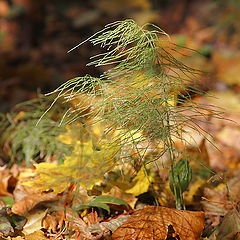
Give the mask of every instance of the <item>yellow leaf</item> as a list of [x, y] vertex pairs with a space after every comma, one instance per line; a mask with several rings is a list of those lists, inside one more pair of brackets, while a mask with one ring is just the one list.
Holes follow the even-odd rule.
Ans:
[[200, 189], [206, 184], [206, 180], [201, 179], [203, 178], [198, 178], [191, 187], [187, 195], [185, 193], [184, 198], [185, 202], [190, 204], [193, 203], [194, 199], [194, 196], [198, 194], [199, 189]]
[[145, 174], [143, 168], [141, 168], [137, 175], [134, 179], [131, 184], [131, 188], [130, 188], [124, 191], [127, 193], [130, 193], [136, 196], [137, 196], [145, 192], [147, 192], [150, 184], [150, 182], [148, 182], [153, 180], [151, 176], [150, 177], [149, 175], [149, 180], [148, 179]]
[[37, 240], [47, 240], [50, 238], [45, 237], [44, 232], [40, 230], [38, 230], [30, 234], [25, 236], [25, 240], [34, 240], [32, 239]]
[[226, 188], [226, 184], [222, 183], [221, 183], [215, 188], [213, 189], [216, 190], [221, 191]]
[[51, 189], [56, 193], [60, 193], [70, 186], [71, 182], [70, 180], [71, 180], [70, 176], [68, 169], [62, 169], [62, 166], [56, 166], [55, 164], [49, 163], [41, 163], [39, 164], [35, 164], [37, 176], [36, 177], [33, 181], [28, 181], [21, 184], [25, 186], [37, 188], [43, 191], [48, 191]]
[[20, 181], [24, 180], [23, 181], [31, 178], [36, 176], [36, 173], [33, 169], [29, 168], [25, 168], [22, 170], [21, 171], [18, 177], [18, 180]]
[[81, 186], [86, 189], [91, 188], [94, 184], [102, 179], [104, 174], [111, 169], [114, 164], [116, 156], [120, 149], [120, 144], [115, 140], [111, 140], [111, 138], [105, 139], [101, 136], [104, 132], [103, 127], [99, 122], [92, 128], [83, 126], [82, 124], [76, 124], [73, 126], [67, 126], [67, 132], [59, 136], [58, 140], [73, 146], [73, 151], [71, 155], [66, 157], [66, 159], [62, 165], [58, 166], [51, 163], [45, 163], [35, 164], [37, 177], [33, 181], [24, 183], [24, 185], [38, 188], [44, 191], [47, 191], [51, 189], [56, 193], [60, 193], [70, 186], [71, 183], [79, 181]]
[[20, 236], [19, 236], [12, 238], [9, 236], [8, 237], [6, 240], [12, 240], [10, 239], [15, 240], [25, 240], [25, 238]]

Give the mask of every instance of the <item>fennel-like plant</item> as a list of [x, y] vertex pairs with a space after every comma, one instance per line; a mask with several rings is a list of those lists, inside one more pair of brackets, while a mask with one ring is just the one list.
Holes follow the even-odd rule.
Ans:
[[[70, 108], [65, 115], [69, 123], [81, 117], [87, 119], [88, 124], [94, 124], [97, 120], [105, 123], [107, 127], [105, 134], [113, 136], [104, 144], [109, 144], [109, 148], [117, 143], [121, 145], [120, 156], [122, 162], [133, 161], [130, 152], [138, 159], [137, 164], [144, 169], [147, 177], [146, 166], [148, 162], [145, 157], [150, 149], [157, 149], [158, 155], [149, 161], [157, 160], [166, 153], [170, 160], [170, 172], [171, 188], [175, 196], [177, 209], [184, 208], [182, 195], [191, 180], [191, 169], [186, 159], [176, 162], [179, 153], [175, 144], [176, 139], [184, 140], [182, 136], [185, 126], [202, 131], [196, 120], [197, 117], [202, 115], [202, 106], [192, 102], [189, 92], [201, 92], [191, 84], [199, 76], [200, 72], [185, 65], [174, 57], [178, 52], [179, 48], [170, 42], [168, 35], [155, 25], [149, 24], [140, 27], [132, 20], [113, 22], [71, 50], [76, 48], [87, 41], [91, 42], [94, 46], [99, 45], [107, 51], [92, 57], [90, 64], [104, 69], [103, 74], [98, 77], [85, 76], [75, 78], [66, 82], [53, 92], [58, 94], [56, 100], [63, 97], [68, 101], [76, 101], [75, 108]], [[214, 114], [209, 109], [208, 114]]]
[[0, 146], [4, 149], [5, 148], [11, 164], [18, 162], [25, 162], [26, 167], [32, 165], [33, 161], [38, 161], [44, 159], [46, 162], [48, 158], [55, 156], [59, 163], [64, 161], [66, 155], [70, 154], [72, 148], [68, 145], [56, 140], [58, 136], [66, 131], [65, 126], [59, 127], [57, 125], [58, 118], [61, 118], [63, 109], [61, 105], [55, 105], [38, 125], [36, 125], [39, 119], [44, 112], [48, 105], [52, 102], [52, 98], [47, 98], [40, 95], [38, 98], [16, 105], [12, 111], [6, 114], [2, 114], [0, 118], [0, 133], [2, 137], [0, 142]]

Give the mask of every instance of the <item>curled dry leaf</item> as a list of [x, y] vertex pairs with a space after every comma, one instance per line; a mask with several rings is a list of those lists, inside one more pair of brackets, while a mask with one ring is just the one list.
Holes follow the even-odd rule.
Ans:
[[12, 196], [12, 194], [8, 191], [9, 187], [15, 187], [17, 179], [16, 181], [16, 179], [18, 175], [18, 170], [15, 163], [11, 169], [6, 169], [7, 165], [0, 167], [0, 196]]
[[49, 214], [48, 213], [44, 219], [43, 218], [43, 223], [42, 223], [44, 230], [45, 228], [48, 232], [52, 233], [51, 232], [55, 233], [57, 230], [58, 222], [56, 216], [54, 216]]
[[162, 207], [153, 206], [149, 206], [145, 208], [137, 211], [120, 227], [114, 232], [112, 236], [113, 240], [135, 240], [139, 239], [144, 240], [150, 239], [154, 240], [168, 240], [172, 239], [181, 240], [196, 240], [200, 238], [202, 231], [204, 227], [204, 212], [183, 211], [179, 210]]
[[25, 215], [26, 213], [32, 209], [38, 204], [45, 201], [57, 201], [60, 197], [60, 196], [54, 193], [50, 192], [51, 193], [41, 193], [29, 195], [23, 198], [23, 199], [16, 203], [12, 206], [12, 212], [21, 216]]

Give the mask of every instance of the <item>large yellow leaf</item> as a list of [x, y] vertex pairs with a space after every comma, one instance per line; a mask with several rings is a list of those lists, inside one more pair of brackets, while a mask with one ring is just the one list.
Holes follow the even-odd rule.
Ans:
[[74, 148], [72, 153], [70, 156], [66, 156], [66, 159], [63, 164], [58, 166], [52, 163], [45, 163], [35, 164], [36, 170], [36, 178], [32, 181], [23, 183], [25, 185], [38, 188], [44, 191], [47, 191], [51, 189], [56, 193], [62, 192], [74, 182], [79, 181], [81, 186], [87, 189], [91, 188], [97, 181], [102, 180], [104, 173], [111, 169], [115, 161], [115, 157], [119, 151], [120, 147], [117, 141], [109, 139], [107, 140], [103, 138], [99, 141], [96, 140], [101, 138], [99, 137], [103, 132], [102, 127], [99, 122], [91, 129], [84, 128], [83, 125], [75, 125], [74, 128], [67, 127], [67, 132], [59, 137], [60, 140], [67, 144], [71, 144]]

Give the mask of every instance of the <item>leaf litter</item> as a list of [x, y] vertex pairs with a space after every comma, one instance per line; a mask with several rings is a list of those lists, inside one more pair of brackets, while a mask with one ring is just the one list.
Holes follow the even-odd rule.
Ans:
[[[64, 167], [69, 167], [70, 160], [61, 168], [56, 168], [55, 162], [48, 165], [40, 164], [38, 173], [34, 172], [28, 180], [35, 176], [39, 179], [35, 186], [39, 186], [31, 193], [24, 193], [25, 197], [18, 197], [15, 191], [18, 183], [26, 188], [26, 184], [19, 183], [18, 173], [13, 173], [5, 167], [0, 168], [0, 194], [3, 206], [7, 205], [2, 196], [12, 196], [15, 201], [10, 212], [3, 208], [0, 217], [2, 234], [12, 239], [63, 239], [69, 236], [73, 239], [107, 239], [111, 234], [113, 239], [152, 239], [161, 239], [165, 240], [180, 239], [200, 239], [204, 224], [204, 218], [210, 221], [214, 228], [215, 232], [211, 234], [206, 234], [204, 239], [233, 239], [239, 235], [239, 215], [238, 211], [239, 181], [239, 124], [235, 124], [240, 121], [239, 108], [239, 97], [236, 91], [232, 90], [228, 92], [218, 91], [211, 93], [217, 98], [212, 100], [206, 99], [199, 101], [213, 101], [213, 103], [226, 109], [226, 119], [233, 119], [235, 123], [226, 121], [212, 119], [212, 125], [206, 130], [213, 133], [216, 138], [217, 146], [221, 151], [216, 150], [207, 142], [192, 143], [187, 146], [190, 155], [195, 155], [196, 161], [191, 162], [193, 169], [198, 171], [199, 176], [192, 176], [194, 180], [184, 196], [187, 208], [197, 210], [203, 209], [205, 213], [198, 211], [180, 211], [171, 208], [170, 200], [164, 201], [168, 198], [173, 199], [168, 183], [169, 179], [157, 176], [153, 176], [150, 180], [159, 193], [157, 201], [168, 207], [147, 206], [132, 213], [121, 207], [117, 210], [107, 203], [108, 209], [105, 205], [105, 210], [111, 214], [104, 213], [104, 207], [99, 209], [89, 205], [88, 210], [84, 208], [78, 213], [72, 211], [69, 207], [76, 203], [83, 206], [94, 198], [87, 193], [78, 189], [80, 196], [75, 197], [75, 192], [70, 190], [74, 181], [67, 172]], [[89, 179], [93, 174], [83, 170], [83, 175], [88, 181], [84, 184], [91, 187], [101, 196], [107, 195], [121, 199], [134, 208], [140, 204], [135, 197], [151, 189], [151, 184], [144, 177], [143, 168], [125, 181], [123, 179], [115, 185], [119, 178], [107, 180], [103, 175], [98, 166], [97, 159], [89, 169], [98, 169], [95, 179]], [[239, 62], [237, 58], [232, 60], [234, 64], [223, 56], [215, 55], [214, 60], [217, 67], [217, 76], [229, 85], [239, 85], [239, 80], [237, 76]], [[29, 219], [38, 220], [34, 233], [25, 232], [25, 236], [10, 237], [19, 231], [17, 224], [12, 222], [12, 214], [25, 215], [29, 213]], [[95, 149], [95, 137], [104, 132], [96, 126], [97, 134], [87, 128], [85, 143], [86, 153], [91, 154]], [[74, 146], [78, 145], [78, 141], [68, 130], [57, 139], [62, 139], [65, 143], [70, 141]], [[229, 172], [227, 177], [216, 172], [223, 168]], [[59, 181], [59, 176], [69, 176], [67, 182]], [[204, 172], [205, 167], [211, 170], [209, 179]], [[71, 170], [78, 165], [79, 158], [70, 166]], [[229, 66], [229, 70], [223, 73], [222, 65]], [[33, 214], [35, 210], [40, 210], [40, 217]], [[57, 181], [51, 182], [52, 176], [56, 176]], [[67, 157], [75, 159], [74, 153]], [[109, 167], [107, 161], [104, 169]], [[89, 138], [88, 133], [94, 135]], [[74, 128], [79, 130], [79, 125]], [[135, 168], [130, 170], [134, 172]], [[101, 182], [95, 185], [97, 181]], [[113, 190], [117, 188], [117, 192]]]

